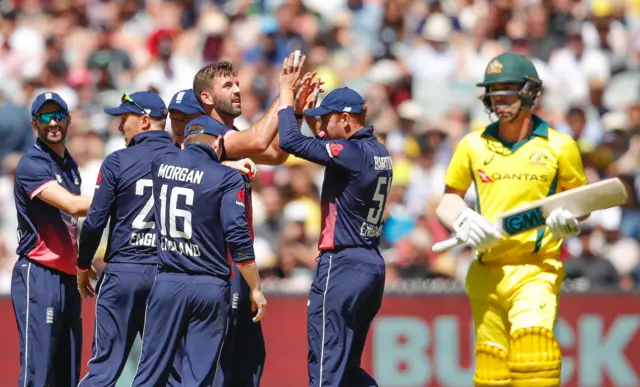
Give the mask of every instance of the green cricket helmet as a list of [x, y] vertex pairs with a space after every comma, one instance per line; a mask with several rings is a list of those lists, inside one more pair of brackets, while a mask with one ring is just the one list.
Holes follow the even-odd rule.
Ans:
[[[485, 87], [485, 93], [480, 97], [483, 103], [489, 112], [493, 112], [494, 108], [490, 99], [491, 96], [519, 95], [522, 104], [522, 108], [532, 108], [542, 87], [542, 82], [539, 77], [535, 67], [531, 60], [522, 55], [514, 53], [504, 53], [497, 56], [491, 60], [486, 68], [483, 82], [477, 84], [477, 87]], [[489, 91], [489, 87], [497, 84], [517, 84], [522, 85], [520, 90]]]

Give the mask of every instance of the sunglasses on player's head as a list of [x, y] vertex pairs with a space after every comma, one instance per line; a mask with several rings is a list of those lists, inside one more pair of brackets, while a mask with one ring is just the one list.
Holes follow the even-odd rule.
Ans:
[[69, 113], [67, 111], [63, 110], [59, 110], [57, 111], [50, 112], [44, 113], [42, 113], [36, 116], [36, 117], [41, 124], [49, 124], [53, 118], [56, 122], [60, 122], [63, 121], [69, 117]]
[[148, 114], [145, 110], [144, 108], [143, 108], [137, 103], [126, 93], [124, 93], [121, 98], [121, 102], [124, 103], [128, 103], [132, 104], [138, 108], [139, 109], [140, 109], [143, 115], [147, 115]]

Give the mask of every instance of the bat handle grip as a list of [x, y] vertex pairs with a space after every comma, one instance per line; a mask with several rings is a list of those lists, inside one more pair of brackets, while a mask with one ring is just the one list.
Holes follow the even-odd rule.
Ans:
[[441, 253], [449, 250], [456, 247], [464, 244], [464, 241], [461, 240], [455, 237], [439, 242], [435, 243], [432, 247], [432, 251], [436, 253]]

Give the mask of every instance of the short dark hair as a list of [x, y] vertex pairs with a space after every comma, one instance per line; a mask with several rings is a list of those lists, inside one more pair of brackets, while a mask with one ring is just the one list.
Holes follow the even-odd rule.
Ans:
[[188, 144], [192, 143], [197, 144], [208, 144], [212, 142], [212, 140], [215, 136], [209, 134], [203, 133], [204, 129], [204, 125], [196, 124], [191, 126], [190, 126], [188, 131], [183, 142], [184, 144]]
[[202, 104], [200, 96], [202, 91], [206, 90], [212, 80], [219, 77], [236, 77], [238, 73], [237, 70], [231, 62], [227, 61], [222, 61], [215, 64], [212, 64], [205, 66], [198, 71], [194, 77], [193, 84], [193, 91], [198, 101]]

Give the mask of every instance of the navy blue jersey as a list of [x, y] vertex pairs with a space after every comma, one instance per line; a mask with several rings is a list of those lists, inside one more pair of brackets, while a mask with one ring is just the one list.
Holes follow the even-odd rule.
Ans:
[[179, 153], [157, 157], [153, 163], [153, 188], [155, 204], [155, 213], [158, 225], [156, 232], [160, 243], [159, 262], [161, 270], [196, 275], [206, 274], [227, 279], [232, 275], [228, 255], [239, 265], [254, 263], [253, 245], [246, 216], [246, 193], [245, 184], [239, 172], [221, 164], [210, 145], [189, 144]]
[[17, 166], [15, 179], [14, 192], [18, 222], [18, 235], [19, 243], [16, 254], [21, 257], [27, 257], [44, 265], [66, 273], [76, 274], [75, 264], [78, 250], [77, 241], [77, 226], [78, 218], [62, 211], [40, 200], [37, 195], [50, 185], [57, 183], [74, 195], [80, 195], [81, 178], [76, 164], [68, 152], [61, 158], [43, 142], [39, 138], [30, 150], [24, 154]]
[[319, 244], [320, 251], [354, 247], [375, 247], [379, 245], [383, 222], [384, 209], [392, 181], [392, 164], [389, 152], [376, 138], [371, 127], [365, 127], [346, 140], [328, 140], [308, 137], [301, 134], [291, 107], [279, 112], [280, 149], [299, 157], [326, 166], [321, 196], [322, 216], [322, 229]]
[[170, 135], [164, 131], [146, 131], [133, 137], [127, 148], [116, 151], [107, 156], [103, 163], [97, 179], [94, 197], [80, 234], [80, 242], [78, 268], [85, 269], [90, 266], [100, 242], [101, 236], [109, 218], [111, 218], [107, 248], [104, 259], [107, 263], [124, 263], [157, 264], [157, 251], [153, 205], [151, 170], [152, 159], [162, 154], [174, 154], [180, 151], [172, 142]]
[[[254, 237], [253, 223], [252, 202], [252, 182], [251, 178], [247, 175], [241, 175], [243, 179], [245, 186], [245, 202], [246, 214], [252, 240]], [[234, 133], [240, 131], [235, 127], [233, 128], [229, 128], [225, 134], [225, 138], [227, 138]], [[237, 158], [230, 158], [230, 160], [240, 160]]]

